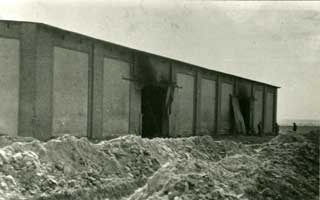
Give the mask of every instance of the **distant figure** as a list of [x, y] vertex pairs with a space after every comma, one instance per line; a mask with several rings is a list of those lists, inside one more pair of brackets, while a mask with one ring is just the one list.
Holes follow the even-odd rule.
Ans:
[[274, 126], [274, 132], [277, 134], [279, 134], [279, 127], [278, 123], [275, 123]]
[[298, 127], [297, 126], [297, 125], [294, 121], [293, 126], [293, 131], [296, 132]]
[[262, 136], [262, 124], [261, 120], [258, 124], [258, 135], [261, 136]]

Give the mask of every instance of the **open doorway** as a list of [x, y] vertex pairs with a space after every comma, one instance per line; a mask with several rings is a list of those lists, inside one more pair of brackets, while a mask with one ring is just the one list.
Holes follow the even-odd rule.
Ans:
[[142, 137], [152, 138], [157, 137], [166, 137], [168, 134], [168, 116], [165, 103], [166, 101], [167, 88], [155, 85], [150, 85], [143, 87], [141, 96], [142, 98], [141, 104], [142, 116]]
[[243, 118], [247, 132], [250, 132], [250, 99], [248, 98], [240, 98], [239, 101], [240, 110], [243, 117]]

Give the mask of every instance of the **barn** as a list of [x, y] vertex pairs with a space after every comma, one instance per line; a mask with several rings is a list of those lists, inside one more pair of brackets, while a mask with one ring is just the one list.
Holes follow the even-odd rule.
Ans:
[[198, 135], [240, 134], [273, 134], [274, 126], [277, 120], [277, 86], [272, 85], [212, 70], [181, 61], [122, 46], [41, 23], [0, 20], [0, 133], [13, 136], [30, 136], [44, 140], [66, 134], [95, 139], [112, 138], [129, 134], [140, 135], [144, 137], [184, 137]]

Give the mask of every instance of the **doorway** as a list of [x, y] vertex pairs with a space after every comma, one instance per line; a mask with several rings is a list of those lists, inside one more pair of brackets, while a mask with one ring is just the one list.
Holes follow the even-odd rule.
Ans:
[[157, 137], [166, 137], [168, 134], [168, 115], [165, 103], [166, 99], [167, 89], [168, 88], [155, 85], [149, 85], [144, 87], [143, 87], [141, 95], [142, 125], [142, 137], [152, 138]]
[[251, 102], [249, 98], [241, 98], [239, 101], [240, 110], [244, 120], [245, 125], [247, 132], [248, 132], [252, 131], [250, 129], [250, 106]]

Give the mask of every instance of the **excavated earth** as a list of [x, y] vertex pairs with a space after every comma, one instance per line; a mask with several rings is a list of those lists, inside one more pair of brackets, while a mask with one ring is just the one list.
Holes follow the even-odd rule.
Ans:
[[155, 199], [173, 200], [200, 199], [259, 200], [302, 199], [319, 200], [319, 130], [305, 134], [293, 133], [285, 133], [273, 138], [269, 141], [258, 144], [252, 143], [246, 144], [246, 138], [233, 140], [232, 137], [215, 139], [207, 136], [171, 139], [143, 139], [137, 136], [126, 136], [94, 144], [85, 138], [78, 138], [68, 135], [45, 142], [30, 138], [14, 138], [6, 136], [0, 137], [0, 199], [10, 199], [14, 200], [25, 199], [61, 200], [65, 199], [104, 200], [118, 199], [129, 200]]

